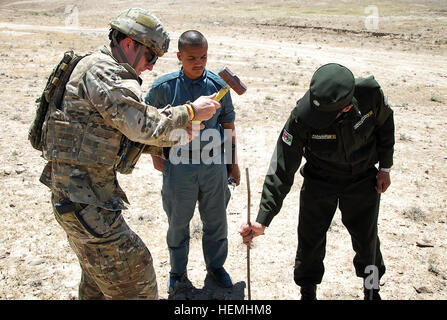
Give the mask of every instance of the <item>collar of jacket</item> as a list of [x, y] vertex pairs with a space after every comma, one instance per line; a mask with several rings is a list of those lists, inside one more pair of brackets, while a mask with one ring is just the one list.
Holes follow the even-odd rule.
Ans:
[[110, 50], [105, 46], [104, 46], [100, 48], [100, 52], [109, 56], [115, 60], [118, 63], [125, 68], [128, 72], [132, 74], [139, 83], [141, 85], [143, 81], [137, 74], [134, 68], [133, 68], [127, 63], [121, 63], [115, 58]]
[[198, 85], [202, 87], [203, 88], [205, 88], [207, 84], [207, 69], [205, 69], [201, 77], [197, 79], [193, 80], [189, 79], [184, 73], [183, 71], [183, 67], [182, 67], [179, 72], [179, 76], [183, 79], [184, 84], [188, 86], [193, 85]]
[[362, 115], [360, 111], [359, 106], [358, 100], [354, 97], [353, 96], [352, 102], [353, 106], [349, 111], [342, 114], [335, 122], [338, 123], [343, 123], [348, 122], [346, 123], [356, 122], [360, 119]]

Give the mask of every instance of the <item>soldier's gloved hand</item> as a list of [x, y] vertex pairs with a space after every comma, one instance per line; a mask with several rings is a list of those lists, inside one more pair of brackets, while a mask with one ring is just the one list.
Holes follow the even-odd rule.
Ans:
[[208, 96], [202, 96], [193, 102], [194, 114], [195, 112], [193, 121], [204, 121], [209, 119], [216, 113], [216, 109], [217, 109], [221, 107], [220, 103], [212, 99], [216, 96], [216, 92], [212, 95]]
[[247, 223], [242, 224], [239, 230], [239, 232], [243, 239], [243, 243], [247, 245], [250, 245], [254, 237], [264, 234], [264, 233], [266, 226], [263, 225], [257, 222], [254, 222], [249, 224]]

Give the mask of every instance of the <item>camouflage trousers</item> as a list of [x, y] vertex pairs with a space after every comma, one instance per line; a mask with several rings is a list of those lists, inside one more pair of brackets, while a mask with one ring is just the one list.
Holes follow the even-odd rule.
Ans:
[[120, 211], [111, 211], [91, 205], [75, 203], [69, 201], [57, 202], [53, 195], [52, 200], [54, 213], [57, 221], [66, 232], [69, 244], [76, 254], [81, 265], [82, 275], [79, 287], [79, 299], [147, 299], [151, 300], [158, 299], [157, 283], [151, 254], [140, 238], [129, 228]]

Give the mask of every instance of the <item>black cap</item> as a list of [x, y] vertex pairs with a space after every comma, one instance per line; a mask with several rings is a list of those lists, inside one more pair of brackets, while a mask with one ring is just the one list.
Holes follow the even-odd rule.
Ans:
[[353, 97], [355, 86], [355, 81], [354, 76], [349, 69], [339, 64], [331, 63], [322, 66], [315, 72], [311, 80], [310, 88], [302, 98], [297, 103], [297, 114], [304, 123], [314, 128], [321, 129], [329, 126], [335, 120], [337, 115], [340, 111], [351, 103]]

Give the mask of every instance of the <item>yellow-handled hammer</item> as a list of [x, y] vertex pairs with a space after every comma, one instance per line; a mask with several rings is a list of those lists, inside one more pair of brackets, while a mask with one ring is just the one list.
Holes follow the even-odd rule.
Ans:
[[[239, 95], [241, 95], [245, 93], [247, 89], [246, 85], [235, 75], [230, 71], [228, 67], [223, 67], [218, 74], [221, 78], [225, 81], [226, 85], [220, 89], [216, 96], [212, 99], [219, 102], [231, 88], [232, 89]], [[195, 124], [200, 124], [201, 121], [191, 121]]]

